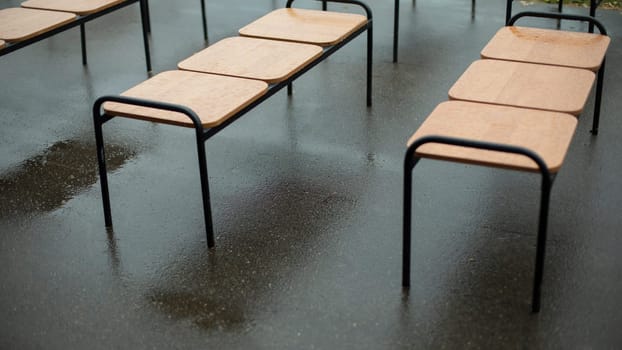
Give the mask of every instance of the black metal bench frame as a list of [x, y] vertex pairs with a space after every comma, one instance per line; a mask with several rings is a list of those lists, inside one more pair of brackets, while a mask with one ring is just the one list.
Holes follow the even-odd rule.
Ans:
[[[506, 0], [506, 13], [505, 22], [508, 26], [512, 17], [512, 5], [514, 0]], [[589, 15], [591, 17], [595, 17], [596, 11], [602, 0], [590, 0]], [[558, 12], [562, 14], [563, 8], [563, 0], [558, 0]], [[594, 26], [591, 22], [589, 25], [589, 32], [592, 33]]]
[[414, 168], [422, 157], [417, 157], [415, 154], [417, 149], [424, 144], [431, 143], [442, 144], [523, 155], [533, 160], [537, 165], [542, 178], [537, 240], [534, 278], [532, 296], [532, 312], [538, 312], [540, 308], [540, 300], [546, 242], [548, 215], [551, 190], [556, 173], [551, 173], [545, 163], [539, 155], [526, 148], [503, 144], [440, 136], [427, 136], [417, 140], [408, 147], [404, 161], [403, 210], [403, 233], [402, 286], [407, 289], [410, 285], [411, 245], [412, 199], [413, 186], [412, 181]]
[[[52, 30], [44, 32], [29, 39], [12, 43], [6, 41], [6, 46], [0, 49], [0, 56], [5, 55], [24, 47], [28, 46], [37, 42], [80, 25], [82, 61], [83, 65], [87, 65], [86, 36], [85, 24], [95, 19], [137, 2], [139, 2], [144, 48], [146, 63], [146, 68], [149, 73], [152, 70], [148, 38], [151, 28], [148, 0], [126, 0], [113, 6], [94, 13], [82, 16], [78, 15], [75, 20]], [[204, 40], [207, 41], [207, 23], [205, 7], [205, 0], [200, 0], [201, 4], [203, 32]]]
[[[103, 136], [103, 124], [113, 119], [116, 116], [102, 113], [102, 104], [109, 101], [176, 112], [183, 114], [191, 120], [194, 126], [200, 175], [201, 191], [208, 249], [215, 245], [209, 190], [205, 142], [210, 138], [286, 86], [291, 94], [291, 83], [298, 78], [364, 32], [367, 31], [367, 75], [366, 98], [367, 106], [371, 106], [372, 52], [373, 46], [373, 29], [372, 12], [368, 6], [357, 0], [315, 0], [358, 5], [364, 9], [368, 19], [366, 25], [362, 27], [337, 44], [323, 48], [322, 55], [284, 81], [270, 85], [265, 93], [247, 106], [219, 125], [208, 129], [204, 128], [198, 115], [189, 108], [185, 106], [143, 99], [120, 96], [103, 96], [97, 99], [93, 106], [93, 114], [97, 153], [105, 221], [106, 227], [112, 228], [112, 219], [105, 157], [105, 150]], [[286, 6], [290, 7], [294, 0], [288, 0]]]

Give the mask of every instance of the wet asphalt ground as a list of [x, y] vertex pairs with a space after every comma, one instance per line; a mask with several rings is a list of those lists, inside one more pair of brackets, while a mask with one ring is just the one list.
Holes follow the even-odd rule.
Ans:
[[[180, 348], [243, 349], [394, 349], [405, 348], [614, 349], [622, 347], [622, 203], [621, 162], [622, 14], [614, 9], [597, 12], [611, 35], [599, 136], [590, 136], [593, 97], [589, 101], [552, 192], [541, 312], [535, 316], [530, 310], [539, 187], [538, 175], [426, 160], [415, 171], [415, 215], [411, 290], [406, 294], [401, 287], [401, 217], [402, 161], [406, 141], [435, 105], [447, 99], [447, 91], [504, 21], [504, 1], [489, 1], [439, 0], [401, 1], [399, 64], [391, 63], [393, 1], [367, 1], [374, 12], [374, 106], [365, 107], [365, 39], [360, 37], [296, 81], [292, 98], [281, 91], [206, 143], [217, 247], [206, 249], [194, 139], [192, 130], [118, 118], [106, 124], [114, 230], [104, 228], [90, 108], [97, 96], [119, 93], [146, 79], [138, 7], [133, 5], [87, 24], [88, 66], [82, 67], [77, 28], [0, 58], [0, 349], [169, 349]], [[178, 62], [204, 47], [198, 1], [151, 1], [153, 73], [174, 69]], [[207, 0], [209, 43], [237, 34], [239, 28], [282, 4], [275, 1]], [[553, 11], [554, 5], [533, 5], [528, 8]], [[301, 6], [317, 7], [315, 2], [298, 0]], [[2, 7], [18, 6], [19, 1], [9, 0]], [[352, 10], [342, 5], [332, 5], [334, 10]], [[571, 13], [585, 13], [586, 9], [566, 9]]]

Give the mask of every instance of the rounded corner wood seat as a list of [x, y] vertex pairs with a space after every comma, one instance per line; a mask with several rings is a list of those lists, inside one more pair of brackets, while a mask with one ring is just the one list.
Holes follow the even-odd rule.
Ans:
[[284, 81], [299, 71], [311, 62], [322, 55], [323, 50], [320, 46], [308, 44], [244, 37], [230, 37], [222, 40], [195, 54], [179, 63], [178, 68], [184, 70], [206, 73], [218, 74], [260, 80], [272, 84]]
[[[268, 84], [262, 81], [225, 76], [177, 70], [162, 72], [124, 92], [122, 96], [132, 97], [186, 106], [197, 114], [201, 120], [204, 127], [213, 127], [217, 126], [264, 94], [268, 88]], [[186, 127], [194, 127], [192, 121], [186, 116], [180, 113], [113, 102], [107, 102], [102, 106], [106, 114]]]
[[455, 100], [461, 100], [535, 109], [562, 112], [578, 116], [582, 112], [595, 80], [596, 75], [591, 71], [583, 69], [498, 60], [485, 59], [473, 62], [462, 75], [449, 91], [449, 98]]
[[367, 24], [367, 18], [363, 15], [347, 13], [291, 8], [281, 8], [273, 11], [240, 29], [239, 34], [243, 36], [299, 42], [327, 46], [331, 46], [340, 42]]
[[123, 2], [124, 0], [28, 0], [20, 4], [25, 8], [67, 12], [74, 13], [82, 16], [95, 13]]
[[[533, 151], [543, 159], [551, 173], [556, 173], [561, 167], [578, 122], [574, 116], [564, 113], [460, 101], [447, 101], [438, 105], [408, 141], [408, 146], [423, 136], [443, 136], [522, 147]], [[534, 172], [540, 172], [537, 164], [529, 158], [522, 155], [441, 144], [428, 143], [419, 147], [415, 154], [420, 157]]]
[[78, 17], [72, 13], [49, 11], [21, 8], [14, 8], [0, 9], [0, 39], [9, 42], [17, 42], [26, 40], [48, 31], [55, 29], [75, 20]]
[[485, 58], [553, 65], [586, 69], [597, 72], [603, 61], [611, 39], [607, 35], [597, 34], [515, 26], [506, 26], [498, 30], [481, 52], [481, 57]]

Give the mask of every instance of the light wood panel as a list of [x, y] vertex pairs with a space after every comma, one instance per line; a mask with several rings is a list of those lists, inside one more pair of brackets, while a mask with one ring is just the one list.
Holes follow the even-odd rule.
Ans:
[[579, 115], [584, 107], [595, 79], [595, 74], [589, 70], [554, 66], [487, 59], [475, 61], [469, 67], [452, 87], [449, 92], [449, 97], [453, 99], [555, 111]]
[[285, 80], [321, 55], [323, 50], [320, 46], [271, 40], [241, 37], [225, 38], [183, 61], [178, 64], [179, 69], [263, 80], [269, 83], [275, 83]]
[[86, 15], [95, 13], [125, 1], [126, 0], [29, 0], [22, 3], [21, 6], [25, 8], [29, 8], [47, 10], [69, 12], [75, 13], [79, 15]]
[[341, 41], [360, 28], [367, 24], [367, 17], [361, 15], [326, 11], [286, 8], [273, 11], [255, 21], [239, 30], [240, 35], [246, 36], [300, 42], [315, 44], [322, 46], [331, 46]]
[[[168, 71], [159, 74], [126, 91], [121, 95], [186, 106], [195, 112], [200, 118], [204, 127], [215, 127], [248, 105], [266, 92], [268, 85], [261, 81], [217, 75], [184, 71]], [[155, 109], [110, 102], [106, 102], [103, 107], [107, 114], [188, 127], [193, 127], [191, 120], [183, 114]]]
[[597, 71], [601, 65], [610, 42], [610, 38], [604, 35], [556, 30], [511, 26], [501, 28], [484, 48], [481, 52], [482, 58], [488, 58], [553, 65], [581, 68]]
[[7, 8], [0, 10], [0, 38], [8, 42], [15, 42], [29, 39], [43, 33], [54, 29], [70, 22], [78, 17], [74, 14], [50, 11], [46, 11], [20, 8]]
[[[460, 138], [523, 147], [535, 152], [543, 159], [551, 172], [557, 172], [562, 164], [577, 124], [577, 119], [570, 114], [460, 101], [443, 102], [430, 114], [417, 131], [408, 141], [408, 146], [421, 137], [433, 135]], [[526, 156], [440, 144], [425, 144], [418, 148], [417, 155], [421, 157], [528, 171], [538, 171], [538, 165]]]

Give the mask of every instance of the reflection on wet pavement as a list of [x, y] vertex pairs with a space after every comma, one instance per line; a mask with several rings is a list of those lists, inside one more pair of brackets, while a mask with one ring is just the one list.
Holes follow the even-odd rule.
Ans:
[[[98, 174], [94, 143], [78, 140], [67, 140], [57, 142], [41, 153], [26, 160], [16, 167], [8, 171], [0, 176], [0, 218], [24, 216], [30, 214], [48, 212], [60, 207], [71, 198], [95, 183], [98, 179]], [[128, 147], [112, 144], [107, 145], [108, 169], [112, 171], [119, 168], [129, 159], [135, 156], [135, 152]]]

